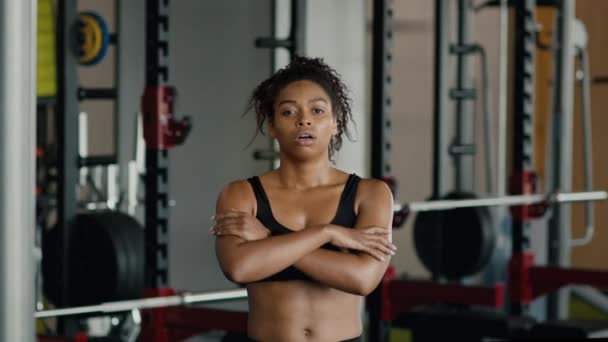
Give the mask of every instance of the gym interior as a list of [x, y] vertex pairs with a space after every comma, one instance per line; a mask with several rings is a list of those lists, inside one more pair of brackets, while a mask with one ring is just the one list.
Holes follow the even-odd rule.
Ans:
[[335, 168], [387, 182], [394, 196], [393, 241], [399, 248], [377, 288], [366, 297], [361, 309], [364, 341], [478, 341], [579, 339], [608, 337], [608, 155], [602, 152], [608, 140], [601, 132], [608, 124], [602, 113], [608, 108], [608, 1], [598, 0], [266, 0], [182, 1], [156, 0], [0, 0], [0, 42], [1, 232], [0, 341], [74, 342], [79, 341], [247, 341], [247, 290], [226, 279], [218, 263], [210, 227], [219, 191], [228, 183], [277, 168], [278, 147], [268, 135], [255, 135], [255, 115], [244, 113], [253, 87], [298, 56], [320, 57], [342, 76], [352, 100], [353, 134], [336, 156]]

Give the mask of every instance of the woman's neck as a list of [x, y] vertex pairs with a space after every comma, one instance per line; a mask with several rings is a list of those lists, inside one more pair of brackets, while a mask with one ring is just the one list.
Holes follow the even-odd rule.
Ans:
[[328, 160], [324, 160], [305, 162], [301, 162], [295, 163], [282, 159], [280, 167], [275, 171], [277, 172], [279, 185], [282, 187], [299, 190], [303, 190], [331, 183], [335, 175], [335, 168], [333, 168]]

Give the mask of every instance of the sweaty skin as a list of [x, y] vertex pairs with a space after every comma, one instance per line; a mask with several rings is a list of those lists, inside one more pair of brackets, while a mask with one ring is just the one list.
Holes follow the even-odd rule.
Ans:
[[[249, 303], [248, 335], [260, 341], [338, 341], [362, 335], [360, 314], [363, 298], [376, 287], [384, 273], [395, 248], [391, 243], [392, 195], [384, 182], [370, 179], [361, 180], [357, 191], [354, 210], [357, 215], [355, 227], [342, 227], [329, 224], [336, 214], [340, 196], [348, 178], [348, 174], [330, 166], [327, 147], [336, 127], [329, 97], [321, 87], [311, 81], [298, 81], [290, 84], [280, 92], [275, 104], [275, 117], [270, 126], [270, 134], [279, 141], [281, 166], [277, 169], [261, 175], [260, 179], [268, 197], [273, 215], [277, 221], [295, 232], [278, 236], [269, 236], [268, 231], [256, 218], [257, 204], [252, 188], [247, 181], [236, 181], [227, 185], [219, 196], [216, 209], [216, 251], [221, 268], [230, 280], [247, 284]], [[294, 266], [316, 281], [293, 280], [254, 283], [289, 267]], [[303, 143], [296, 138], [303, 131], [311, 132], [316, 139]], [[342, 248], [341, 252], [319, 248], [328, 242]]]

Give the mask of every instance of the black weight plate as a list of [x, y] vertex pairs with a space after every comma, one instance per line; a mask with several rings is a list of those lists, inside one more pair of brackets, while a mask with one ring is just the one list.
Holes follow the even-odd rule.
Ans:
[[118, 236], [118, 232], [104, 224], [103, 213], [94, 212], [80, 214], [77, 216], [71, 243], [70, 261], [72, 262], [70, 269], [71, 280], [69, 285], [72, 301], [71, 305], [89, 305], [107, 301], [116, 300], [121, 281], [120, 276], [126, 267], [125, 255], [120, 251], [124, 248]]
[[[495, 233], [492, 226], [489, 211], [485, 207], [464, 208], [441, 211], [419, 212], [414, 223], [414, 235], [415, 249], [420, 259], [427, 269], [434, 273], [450, 279], [456, 279], [476, 273], [487, 264], [495, 243]], [[468, 199], [475, 198], [474, 194], [453, 192], [444, 197], [444, 199]]]
[[121, 238], [125, 247], [123, 251], [127, 260], [127, 267], [124, 272], [123, 281], [121, 295], [125, 299], [138, 298], [143, 295], [143, 278], [144, 258], [143, 243], [144, 237], [143, 230], [135, 220], [129, 216], [119, 213], [114, 213], [108, 218], [112, 226], [129, 227], [129, 229], [121, 229]]
[[41, 268], [43, 280], [43, 290], [47, 298], [54, 303], [58, 303], [60, 297], [61, 285], [59, 277], [60, 268], [59, 231], [55, 226], [54, 228], [44, 231], [42, 237], [42, 255]]
[[136, 220], [125, 214], [118, 212], [109, 211], [95, 214], [100, 223], [110, 231], [116, 238], [118, 256], [120, 261], [125, 263], [119, 269], [117, 275], [116, 292], [114, 300], [129, 299], [141, 297], [143, 291], [144, 281], [143, 277], [144, 257], [144, 233], [143, 229]]
[[[67, 306], [97, 304], [101, 302], [112, 301], [140, 297], [143, 291], [144, 283], [143, 274], [144, 260], [144, 231], [137, 221], [125, 214], [118, 212], [104, 211], [102, 212], [88, 212], [77, 215], [74, 226], [71, 230], [70, 243], [71, 249], [68, 256], [70, 264], [70, 272], [68, 288], [70, 300]], [[45, 292], [51, 301], [56, 302], [59, 296], [61, 285], [57, 276], [58, 267], [61, 262], [57, 243], [59, 230], [55, 228], [45, 234], [43, 241], [43, 275]]]

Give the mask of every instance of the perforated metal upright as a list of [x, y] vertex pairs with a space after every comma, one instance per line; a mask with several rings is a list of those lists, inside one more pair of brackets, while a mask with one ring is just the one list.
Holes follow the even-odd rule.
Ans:
[[[391, 51], [393, 34], [392, 29], [392, 21], [393, 13], [391, 0], [375, 0], [373, 4], [373, 21], [372, 28], [373, 32], [372, 55], [372, 93], [371, 120], [372, 124], [371, 139], [371, 177], [378, 179], [383, 179], [391, 175], [392, 170], [391, 163], [391, 148], [390, 137], [391, 125], [390, 114], [392, 101], [390, 91], [392, 81], [390, 71], [392, 56]], [[390, 323], [383, 315], [383, 310], [386, 310], [383, 301], [385, 289], [381, 283], [368, 297], [367, 302], [369, 313], [369, 341], [388, 341], [390, 334]]]
[[372, 118], [371, 147], [371, 174], [373, 178], [382, 179], [390, 175], [392, 171], [391, 162], [391, 147], [390, 138], [391, 124], [390, 116], [392, 101], [390, 91], [392, 80], [390, 69], [392, 58], [392, 23], [393, 11], [391, 7], [392, 0], [375, 0], [373, 6], [372, 82], [372, 103], [371, 114]]
[[[145, 256], [146, 263], [145, 276], [145, 284], [147, 288], [157, 288], [168, 285], [168, 252], [169, 236], [168, 232], [169, 210], [168, 201], [169, 181], [169, 154], [167, 149], [146, 142], [145, 164], [146, 168], [145, 181]], [[146, 88], [157, 88], [168, 83], [169, 76], [168, 71], [169, 54], [168, 48], [169, 12], [169, 0], [146, 0], [145, 30], [146, 34], [145, 49], [145, 84]], [[143, 112], [144, 122], [148, 116], [155, 114]]]
[[[520, 194], [530, 191], [524, 187], [529, 183], [528, 176], [532, 170], [533, 154], [534, 98], [534, 72], [536, 28], [535, 21], [535, 10], [536, 4], [535, 0], [521, 0], [514, 3], [515, 15], [515, 21], [513, 83], [513, 131], [511, 193]], [[512, 253], [516, 255], [524, 252], [530, 248], [530, 224], [526, 220], [513, 217], [512, 224]], [[516, 302], [511, 304], [510, 309], [513, 314], [521, 315], [528, 311], [528, 306]]]

